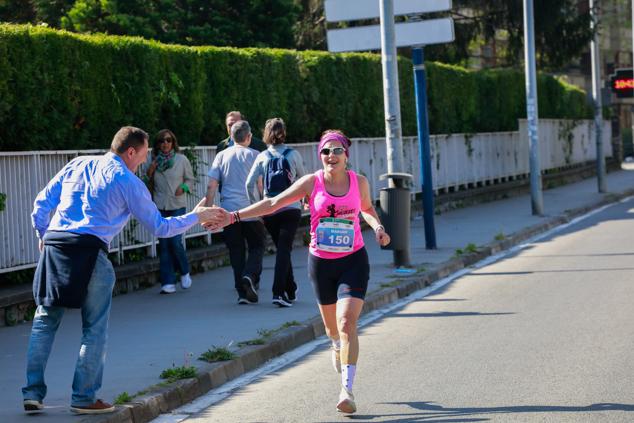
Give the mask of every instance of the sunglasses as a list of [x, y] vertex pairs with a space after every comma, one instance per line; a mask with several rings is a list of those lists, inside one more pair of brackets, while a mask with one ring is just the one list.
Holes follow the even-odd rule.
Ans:
[[330, 155], [331, 151], [334, 155], [340, 155], [344, 154], [345, 150], [345, 148], [341, 147], [336, 147], [334, 148], [323, 148], [320, 150], [320, 154], [323, 155]]
[[173, 142], [173, 138], [169, 137], [166, 137], [162, 139], [158, 142], [160, 143], [164, 143], [166, 142], [171, 143]]

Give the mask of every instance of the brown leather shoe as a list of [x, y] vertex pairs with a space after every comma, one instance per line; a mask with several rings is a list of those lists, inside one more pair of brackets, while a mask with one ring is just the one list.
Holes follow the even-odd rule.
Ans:
[[70, 405], [71, 411], [77, 414], [102, 414], [109, 413], [115, 411], [115, 407], [114, 406], [99, 399], [92, 404], [83, 406]]

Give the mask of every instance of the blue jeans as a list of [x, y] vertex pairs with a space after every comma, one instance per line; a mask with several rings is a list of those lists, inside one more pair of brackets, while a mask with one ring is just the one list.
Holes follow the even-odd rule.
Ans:
[[[72, 387], [72, 405], [81, 406], [90, 405], [96, 401], [96, 392], [101, 388], [105, 356], [108, 326], [115, 276], [114, 270], [105, 252], [99, 251], [94, 270], [88, 285], [87, 295], [81, 309], [82, 321], [82, 334], [81, 345], [76, 365]], [[56, 333], [65, 311], [64, 307], [56, 307], [38, 306], [34, 317], [27, 355], [27, 385], [22, 390], [24, 399], [37, 400], [42, 401], [48, 391], [44, 379], [44, 373]]]
[[[160, 277], [162, 286], [175, 283], [175, 270], [178, 270], [181, 275], [188, 274], [190, 271], [185, 249], [183, 245], [183, 234], [168, 238], [159, 238]], [[186, 213], [184, 208], [173, 210], [160, 210], [161, 215], [165, 217], [180, 216]]]

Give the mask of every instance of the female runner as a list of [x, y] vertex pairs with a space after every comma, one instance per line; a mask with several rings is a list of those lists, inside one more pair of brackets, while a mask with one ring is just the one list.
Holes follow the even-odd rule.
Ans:
[[340, 130], [327, 130], [322, 134], [318, 148], [323, 168], [313, 174], [305, 175], [276, 197], [265, 199], [240, 210], [230, 212], [219, 208], [217, 219], [204, 225], [209, 229], [217, 229], [241, 220], [270, 214], [309, 195], [310, 215], [310, 238], [308, 268], [327, 336], [331, 339], [333, 367], [341, 374], [341, 388], [337, 410], [346, 413], [355, 413], [356, 406], [352, 390], [359, 351], [357, 322], [363, 306], [369, 278], [369, 262], [360, 228], [359, 212], [374, 231], [377, 243], [383, 247], [390, 242], [390, 238], [381, 224], [372, 203], [368, 182], [365, 177], [347, 169], [350, 141]]

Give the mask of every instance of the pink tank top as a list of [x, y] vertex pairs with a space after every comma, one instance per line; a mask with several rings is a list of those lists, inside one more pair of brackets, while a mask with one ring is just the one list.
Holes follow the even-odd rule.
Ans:
[[357, 176], [353, 171], [348, 171], [350, 186], [347, 194], [339, 197], [329, 194], [325, 187], [323, 169], [315, 173], [314, 189], [310, 197], [310, 215], [311, 227], [310, 232], [311, 240], [309, 248], [310, 253], [320, 258], [329, 259], [340, 258], [352, 254], [363, 247], [364, 243], [360, 228], [359, 215], [361, 208], [361, 199], [359, 191]]

